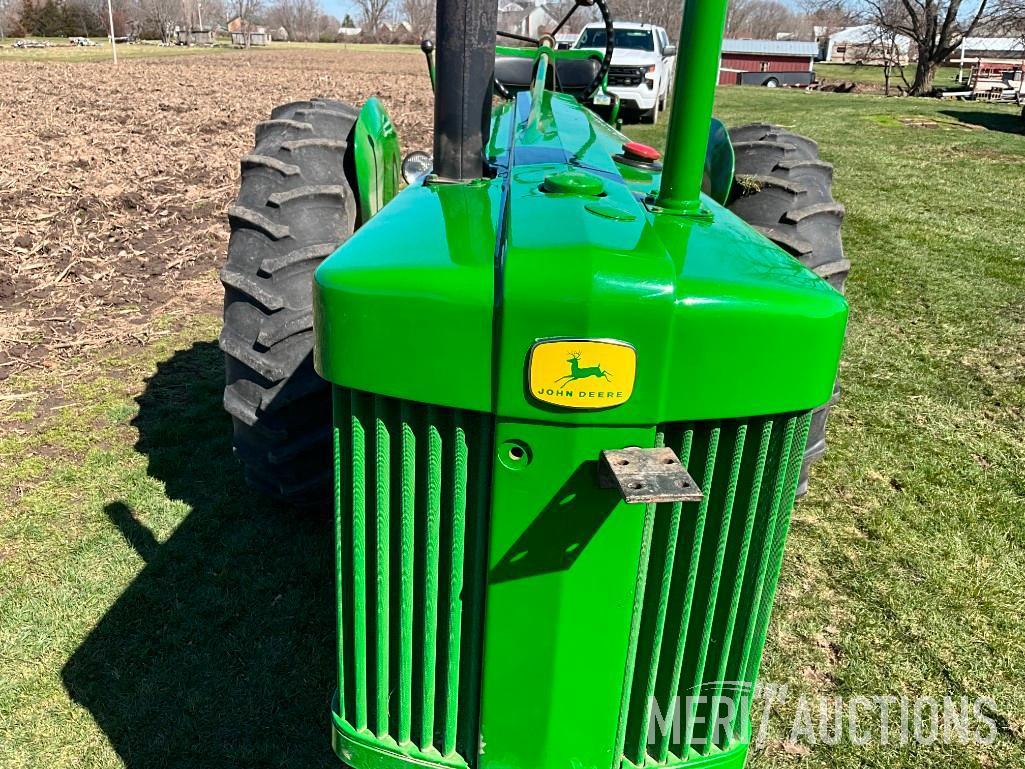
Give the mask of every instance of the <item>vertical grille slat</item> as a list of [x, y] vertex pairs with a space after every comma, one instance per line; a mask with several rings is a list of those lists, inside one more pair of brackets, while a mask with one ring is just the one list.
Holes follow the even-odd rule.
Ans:
[[[735, 747], [743, 739], [748, 725], [738, 720], [757, 673], [782, 559], [810, 413], [712, 422], [676, 423], [660, 427], [666, 443], [674, 448], [706, 494], [700, 502], [657, 506], [652, 530], [646, 529], [640, 559], [634, 623], [640, 630], [630, 646], [636, 653], [629, 666], [620, 729], [627, 737], [620, 750], [622, 767], [672, 766]], [[652, 745], [647, 740], [656, 707], [666, 726]], [[672, 736], [674, 719], [680, 725], [679, 738]]]
[[469, 766], [468, 757], [476, 755], [474, 707], [460, 709], [460, 701], [474, 702], [479, 671], [481, 634], [479, 624], [485, 564], [484, 556], [492, 422], [489, 416], [417, 404], [336, 387], [335, 395], [336, 533], [336, 567], [338, 571], [338, 713], [353, 736], [379, 749], [458, 769]]
[[462, 422], [462, 415], [457, 413], [454, 417], [453, 433], [454, 457], [452, 499], [451, 554], [448, 617], [447, 679], [446, 683], [447, 699], [444, 732], [441, 751], [443, 755], [448, 755], [454, 751], [457, 730], [461, 635], [462, 628], [461, 617], [465, 547], [467, 455], [466, 435]]
[[376, 688], [376, 709], [375, 732], [379, 737], [389, 732], [389, 702], [390, 686], [389, 682], [390, 586], [390, 516], [391, 444], [387, 421], [387, 404], [381, 399], [375, 399], [374, 405], [375, 445], [375, 493], [376, 522], [375, 543], [376, 611], [376, 652], [375, 656]]
[[[727, 664], [728, 679], [734, 681], [747, 681], [747, 661], [750, 656], [756, 631], [758, 608], [761, 604], [769, 565], [769, 555], [776, 528], [776, 521], [782, 496], [787, 463], [787, 447], [792, 441], [797, 426], [791, 418], [784, 423], [775, 423], [771, 428], [769, 455], [766, 461], [766, 487], [758, 500], [758, 510], [742, 590], [748, 601], [747, 611], [739, 619], [740, 626], [733, 632], [740, 637], [740, 645]], [[731, 725], [732, 732], [737, 733], [737, 717]]]
[[436, 685], [440, 541], [442, 481], [442, 439], [438, 424], [438, 411], [430, 407], [427, 412], [428, 424], [428, 451], [425, 550], [425, 588], [423, 598], [423, 627], [422, 631], [423, 647], [422, 659], [423, 693], [421, 705], [421, 724], [420, 747], [424, 749], [433, 747]]
[[367, 626], [366, 601], [367, 591], [366, 566], [367, 562], [366, 541], [366, 435], [362, 416], [364, 395], [353, 391], [351, 413], [352, 469], [352, 535], [353, 601], [354, 668], [355, 716], [354, 726], [359, 730], [367, 729], [368, 724], [367, 679]]
[[[678, 609], [681, 626], [677, 628], [677, 642], [674, 646], [669, 687], [658, 687], [661, 692], [674, 692], [678, 690], [683, 661], [683, 643], [687, 632], [686, 622], [689, 615], [689, 608], [684, 607]], [[679, 442], [680, 448], [678, 455], [685, 467], [690, 467], [695, 434], [694, 429], [685, 429]], [[671, 730], [667, 730], [660, 739], [657, 747], [656, 760], [660, 762], [667, 762], [670, 757], [670, 746]], [[675, 551], [679, 546], [680, 526], [684, 507], [681, 502], [672, 506], [677, 525], [671, 542], [667, 542], [667, 551], [671, 546]], [[667, 695], [662, 699], [669, 702], [663, 711], [664, 717], [671, 721], [675, 714], [678, 703], [672, 699], [672, 695]], [[652, 716], [653, 702], [648, 701], [645, 718], [641, 726], [646, 730]], [[667, 600], [672, 600], [672, 575], [670, 575], [670, 595]], [[674, 569], [676, 567], [674, 554]]]
[[[692, 630], [692, 617], [706, 517], [712, 495], [706, 493], [697, 506], [696, 515], [685, 523], [682, 547], [687, 555], [685, 566], [686, 581], [683, 590], [683, 604], [680, 611], [680, 620], [673, 666], [671, 692], [678, 693], [681, 682], [688, 679], [683, 675], [690, 656], [686, 655], [688, 637]], [[720, 433], [720, 428], [716, 426], [703, 436], [706, 447], [701, 461], [702, 469], [699, 473], [701, 489], [711, 489], [713, 481]], [[682, 699], [670, 702], [663, 712], [669, 711], [670, 719], [676, 717], [677, 708], [682, 708], [679, 718], [686, 720], [686, 693]], [[664, 746], [660, 744], [659, 753], [672, 757], [671, 743], [672, 729], [668, 729], [663, 736]], [[678, 745], [677, 756], [682, 757], [681, 749]], [[646, 732], [647, 723], [641, 726]], [[688, 468], [694, 467], [693, 463], [689, 463]], [[690, 543], [688, 550], [686, 542]]]
[[[642, 704], [645, 716], [640, 723], [647, 724], [650, 720], [652, 713], [652, 704], [655, 694], [665, 632], [665, 627], [674, 567], [679, 529], [683, 506], [680, 502], [670, 505], [667, 524], [668, 530], [662, 554], [663, 561], [660, 574], [657, 607], [654, 624], [654, 636], [647, 673], [647, 681]], [[646, 750], [645, 744], [647, 735], [646, 731], [638, 730], [635, 740], [632, 759], [636, 763], [643, 762]], [[687, 433], [678, 453], [682, 463], [686, 465], [689, 461], [692, 433]], [[659, 433], [657, 445], [665, 445], [664, 433]]]
[[[632, 693], [635, 689], [635, 678], [638, 671], [637, 656], [641, 626], [642, 610], [647, 580], [648, 565], [657, 505], [650, 503], [645, 505], [645, 512], [639, 556], [639, 565], [635, 587], [630, 631], [628, 642], [628, 654], [621, 705], [621, 713], [630, 711]], [[627, 719], [620, 718], [616, 738], [616, 748], [617, 754], [624, 750], [630, 724]]]
[[412, 409], [404, 401], [400, 408], [401, 430], [401, 469], [400, 473], [401, 497], [400, 609], [399, 696], [397, 739], [400, 745], [410, 742], [412, 733], [412, 712], [414, 617], [413, 607], [414, 599], [415, 520], [416, 436], [412, 421]]
[[757, 566], [755, 581], [751, 593], [751, 611], [747, 618], [747, 625], [740, 651], [739, 662], [735, 668], [737, 675], [746, 678], [749, 667], [748, 663], [755, 645], [758, 625], [759, 607], [764, 604], [765, 585], [769, 570], [770, 550], [775, 536], [776, 522], [783, 493], [788, 461], [787, 453], [785, 449], [792, 441], [797, 425], [791, 421], [785, 425], [783, 436], [778, 440], [775, 449], [775, 468], [768, 508], [765, 514], [765, 520], [758, 543]]
[[732, 590], [728, 595], [724, 625], [719, 637], [718, 664], [715, 669], [715, 674], [706, 724], [704, 754], [708, 755], [714, 746], [722, 748], [726, 743], [714, 733], [715, 718], [719, 715], [724, 682], [726, 678], [731, 646], [738, 612], [744, 597], [742, 591], [765, 467], [773, 424], [772, 420], [765, 420], [762, 426], [756, 455], [741, 471], [750, 471], [750, 478], [744, 478], [741, 487], [742, 497], [746, 492], [747, 498], [740, 534], [740, 541], [735, 546], [736, 538], [730, 537], [732, 552], [727, 553], [726, 560], [731, 561], [730, 556], [734, 556], [735, 569]]
[[779, 509], [769, 564], [768, 589], [763, 591], [761, 603], [759, 609], [755, 638], [756, 644], [749, 659], [748, 675], [752, 680], [757, 677], [760, 666], [767, 634], [767, 628], [772, 609], [773, 601], [782, 563], [785, 544], [790, 525], [795, 494], [803, 461], [804, 449], [810, 424], [811, 415], [807, 414], [796, 424], [789, 444], [783, 493], [783, 503]]
[[[721, 506], [718, 512], [718, 529], [715, 533], [715, 548], [712, 563], [705, 563], [707, 579], [702, 580], [707, 594], [699, 649], [689, 692], [696, 696], [708, 696], [704, 688], [706, 667], [711, 640], [717, 600], [737, 484], [740, 472], [747, 427], [742, 424], [736, 427], [730, 459], [729, 473], [725, 489], [714, 501]], [[687, 709], [686, 727], [683, 732], [685, 745], [689, 745], [694, 735], [698, 704], [695, 698], [695, 704]]]

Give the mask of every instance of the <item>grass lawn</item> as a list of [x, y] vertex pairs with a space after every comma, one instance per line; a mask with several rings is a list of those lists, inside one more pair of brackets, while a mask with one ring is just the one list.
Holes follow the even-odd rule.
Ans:
[[[112, 55], [109, 39], [95, 38], [96, 46], [73, 46], [68, 44], [66, 39], [47, 39], [52, 45], [46, 48], [13, 48], [13, 39], [9, 38], [0, 49], [0, 61], [76, 62], [110, 62]], [[152, 41], [130, 44], [117, 44], [117, 54], [119, 59], [159, 58], [208, 54], [214, 52], [223, 53], [238, 50], [227, 44], [220, 44], [210, 47], [162, 46]]]
[[[843, 239], [853, 266], [847, 290], [852, 312], [842, 370], [843, 397], [830, 423], [828, 455], [814, 470], [811, 493], [798, 506], [764, 671], [765, 679], [789, 684], [792, 690], [819, 690], [832, 693], [992, 697], [1001, 727], [999, 742], [987, 750], [957, 745], [889, 747], [817, 746], [805, 760], [807, 767], [1025, 766], [1025, 475], [1025, 237], [1014, 208], [1025, 192], [1025, 143], [1015, 107], [808, 93], [771, 93], [755, 88], [720, 89], [716, 113], [730, 125], [763, 120], [785, 125], [818, 141], [824, 158], [835, 165], [835, 195], [847, 208]], [[635, 127], [629, 132], [642, 141], [662, 145], [665, 127]], [[762, 756], [755, 766], [786, 765], [793, 755]], [[792, 722], [793, 709], [783, 708], [776, 733]]]
[[[884, 75], [882, 66], [816, 62], [815, 67], [815, 72], [820, 79], [825, 79], [843, 81], [850, 81], [858, 83], [882, 86], [884, 82]], [[937, 71], [934, 82], [937, 87], [951, 87], [955, 85], [958, 72], [958, 67], [941, 66]], [[905, 76], [910, 84], [913, 80], [917, 65], [912, 65], [905, 66]], [[891, 87], [904, 84], [899, 75], [895, 70], [891, 75]]]
[[[770, 743], [751, 760], [751, 767], [801, 766], [825, 769], [1025, 766], [1025, 430], [1025, 246], [1018, 207], [1025, 194], [1025, 141], [1012, 108], [730, 87], [720, 92], [717, 112], [730, 123], [772, 120], [814, 137], [836, 169], [836, 195], [847, 207], [845, 237], [852, 270], [848, 292], [853, 310], [842, 374], [845, 392], [830, 425], [830, 453], [814, 470], [811, 492], [797, 507], [762, 679], [790, 686], [790, 694], [990, 696], [999, 733], [994, 745], [794, 745], [787, 740], [792, 700], [771, 715]], [[108, 349], [59, 372], [43, 368], [0, 382], [0, 767], [17, 768], [337, 767], [328, 744], [327, 705], [333, 669], [332, 547], [326, 519], [278, 511], [247, 490], [230, 453], [229, 423], [220, 406], [222, 378], [216, 311], [198, 311], [186, 326], [167, 320], [142, 347]], [[661, 144], [663, 125], [629, 129], [641, 141]]]

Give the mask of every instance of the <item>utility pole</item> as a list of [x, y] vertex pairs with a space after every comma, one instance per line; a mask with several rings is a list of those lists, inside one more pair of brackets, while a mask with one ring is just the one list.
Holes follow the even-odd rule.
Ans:
[[118, 64], [114, 29], [113, 24], [112, 4], [112, 0], [107, 0], [110, 37], [111, 45], [112, 47], [113, 61], [116, 66]]

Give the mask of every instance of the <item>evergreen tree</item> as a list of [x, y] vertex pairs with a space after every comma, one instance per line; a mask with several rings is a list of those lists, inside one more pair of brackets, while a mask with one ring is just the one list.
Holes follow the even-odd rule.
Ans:
[[35, 34], [46, 37], [60, 37], [65, 36], [64, 21], [64, 16], [62, 8], [53, 0], [46, 0], [44, 4], [39, 8], [38, 13]]

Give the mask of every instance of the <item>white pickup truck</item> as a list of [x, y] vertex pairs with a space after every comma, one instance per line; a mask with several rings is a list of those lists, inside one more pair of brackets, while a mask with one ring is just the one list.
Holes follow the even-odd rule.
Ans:
[[[642, 117], [654, 122], [663, 109], [675, 68], [676, 47], [670, 43], [665, 29], [656, 25], [628, 22], [614, 22], [614, 50], [608, 77], [608, 90], [619, 97], [622, 107], [642, 112]], [[606, 47], [606, 31], [603, 23], [585, 25], [573, 48], [604, 51]]]

